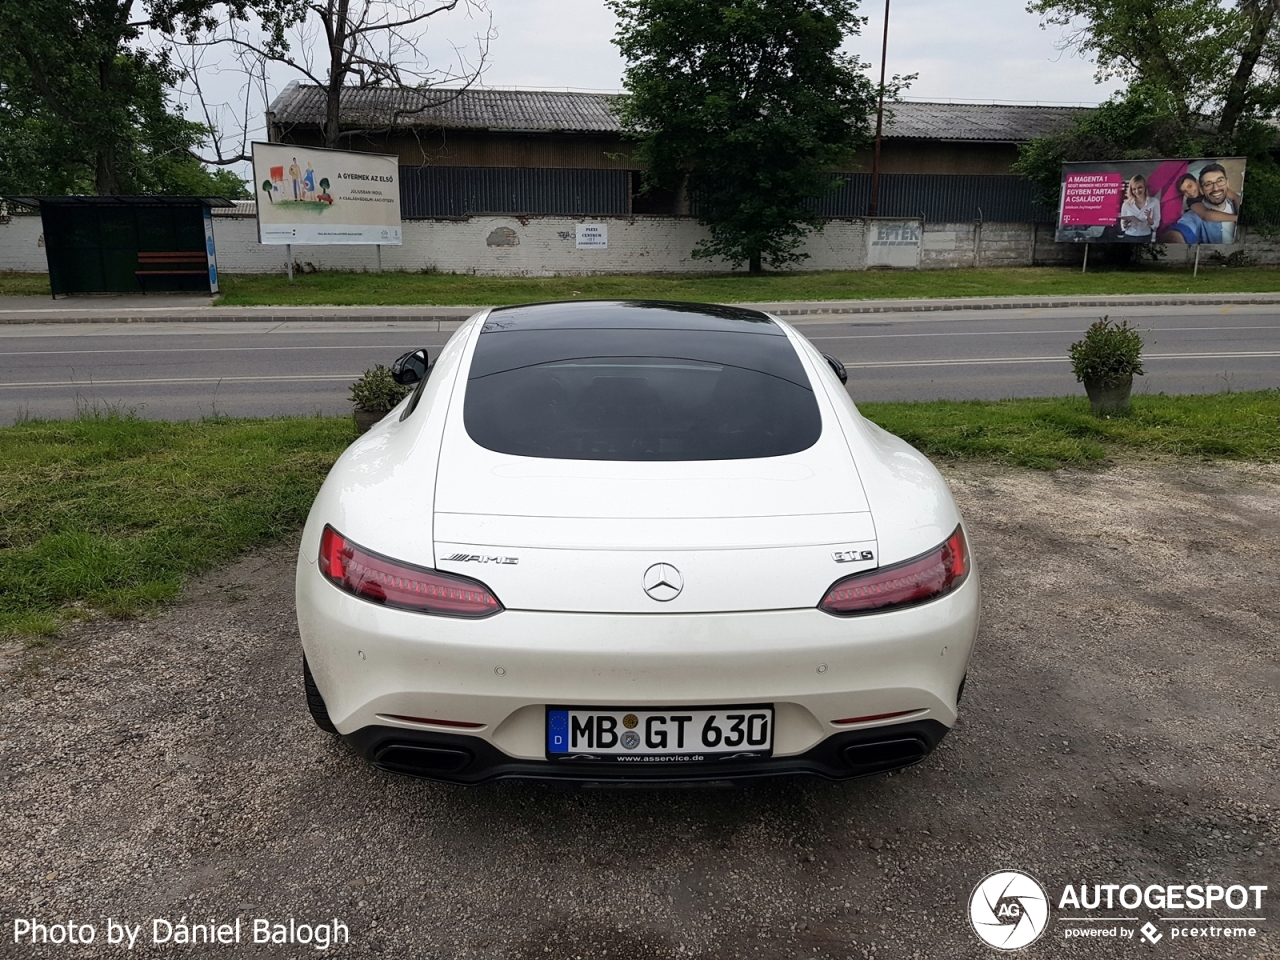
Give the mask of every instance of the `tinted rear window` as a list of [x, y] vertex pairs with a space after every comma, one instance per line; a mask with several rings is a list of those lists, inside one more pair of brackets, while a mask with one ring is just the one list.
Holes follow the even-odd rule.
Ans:
[[543, 458], [638, 461], [683, 461], [763, 458], [795, 453], [813, 445], [821, 433], [821, 420], [815, 397], [795, 350], [776, 325], [766, 334], [680, 329], [504, 329], [494, 326], [480, 335], [470, 373], [464, 410], [465, 427], [475, 443], [501, 453]]

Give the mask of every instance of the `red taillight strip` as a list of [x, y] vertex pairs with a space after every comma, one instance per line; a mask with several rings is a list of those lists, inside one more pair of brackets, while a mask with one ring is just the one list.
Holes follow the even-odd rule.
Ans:
[[432, 614], [466, 618], [482, 618], [501, 612], [504, 608], [488, 587], [478, 581], [400, 562], [365, 549], [348, 540], [327, 524], [322, 534], [319, 553], [319, 571], [337, 587], [369, 601], [396, 608]]
[[919, 710], [908, 710], [902, 711], [836, 720], [830, 722], [837, 725], [849, 725], [887, 719], [904, 716], [920, 712]]
[[852, 576], [839, 581], [830, 588], [819, 605], [820, 609], [836, 615], [850, 615], [882, 611], [926, 602], [952, 591], [962, 583], [969, 571], [969, 555], [962, 528], [958, 525], [952, 535], [940, 546], [907, 561]]
[[484, 727], [484, 723], [458, 721], [441, 719], [425, 718], [389, 714], [385, 716], [390, 719], [411, 723], [467, 729], [478, 729]]

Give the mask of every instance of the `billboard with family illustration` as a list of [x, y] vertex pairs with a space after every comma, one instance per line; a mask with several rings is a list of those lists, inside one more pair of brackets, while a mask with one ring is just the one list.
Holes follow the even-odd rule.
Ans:
[[266, 244], [402, 244], [397, 156], [333, 150], [291, 144], [253, 143], [253, 167], [260, 242]]
[[1238, 220], [1245, 178], [1245, 158], [1184, 159], [1102, 162], [1075, 162], [1063, 164], [1057, 242], [1198, 244], [1229, 245], [1239, 241]]

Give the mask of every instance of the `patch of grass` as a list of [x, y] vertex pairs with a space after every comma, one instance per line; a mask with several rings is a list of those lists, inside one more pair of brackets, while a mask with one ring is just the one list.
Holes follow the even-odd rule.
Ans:
[[1064, 466], [1099, 464], [1128, 453], [1265, 461], [1280, 461], [1280, 390], [1243, 393], [1177, 396], [1157, 395], [1134, 396], [1130, 414], [1102, 419], [1090, 415], [1088, 400], [1082, 397], [988, 401], [937, 401], [914, 403], [863, 403], [858, 406], [867, 418], [907, 440], [928, 455], [949, 458], [983, 458], [1031, 468], [1052, 469]]
[[0, 632], [50, 633], [69, 620], [84, 616], [131, 614], [176, 596], [188, 576], [233, 558], [248, 547], [275, 541], [299, 528], [330, 465], [356, 435], [350, 418], [239, 420], [168, 423], [108, 415], [65, 421], [31, 421], [0, 429]]
[[39, 296], [46, 297], [50, 296], [50, 288], [48, 275], [41, 273], [25, 273], [10, 271], [0, 271], [0, 297], [29, 296]]
[[535, 301], [579, 298], [651, 298], [706, 302], [768, 302], [772, 301], [1045, 295], [1094, 295], [1170, 293], [1280, 292], [1280, 267], [1206, 269], [1203, 265], [1197, 278], [1188, 269], [1163, 267], [1123, 270], [1098, 269], [1082, 275], [1077, 268], [1056, 267], [911, 271], [855, 271], [746, 275], [621, 275], [586, 277], [486, 277], [456, 274], [323, 272], [296, 276], [293, 284], [277, 275], [221, 275], [222, 305], [501, 305]]
[[[1202, 264], [1198, 278], [1182, 267], [1152, 266], [1136, 269], [1096, 269], [1082, 275], [1077, 268], [1053, 267], [908, 271], [838, 271], [774, 274], [754, 277], [744, 274], [615, 275], [588, 277], [484, 277], [461, 274], [328, 272], [296, 275], [293, 285], [282, 275], [220, 275], [222, 306], [290, 305], [367, 305], [480, 306], [575, 298], [649, 298], [707, 302], [767, 302], [771, 301], [1019, 296], [1280, 292], [1280, 267], [1214, 268]], [[47, 275], [0, 272], [0, 296], [49, 296]]]
[[[330, 465], [356, 435], [350, 418], [215, 419], [174, 423], [146, 421], [127, 416], [90, 414], [71, 421], [31, 421], [0, 429], [0, 633], [48, 634], [79, 616], [132, 614], [175, 597], [189, 576], [232, 559], [246, 549], [288, 537], [299, 528]], [[1091, 417], [1084, 397], [977, 402], [862, 403], [863, 414], [934, 457], [986, 459], [1041, 469], [1098, 464], [1133, 453], [1265, 461], [1280, 461], [1280, 390], [1253, 393], [1135, 397], [1131, 415], [1102, 420]]]

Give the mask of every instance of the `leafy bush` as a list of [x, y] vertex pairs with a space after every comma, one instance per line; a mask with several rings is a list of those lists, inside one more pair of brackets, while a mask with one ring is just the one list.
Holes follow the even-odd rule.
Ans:
[[387, 413], [408, 394], [411, 388], [395, 382], [389, 369], [378, 363], [372, 369], [368, 370], [350, 386], [350, 399], [361, 409], [376, 413]]
[[1115, 386], [1135, 375], [1144, 375], [1141, 357], [1143, 341], [1139, 332], [1129, 326], [1127, 320], [1117, 324], [1111, 323], [1105, 315], [1089, 327], [1083, 339], [1072, 344], [1070, 348], [1070, 356], [1077, 381], [1095, 382], [1105, 387]]

